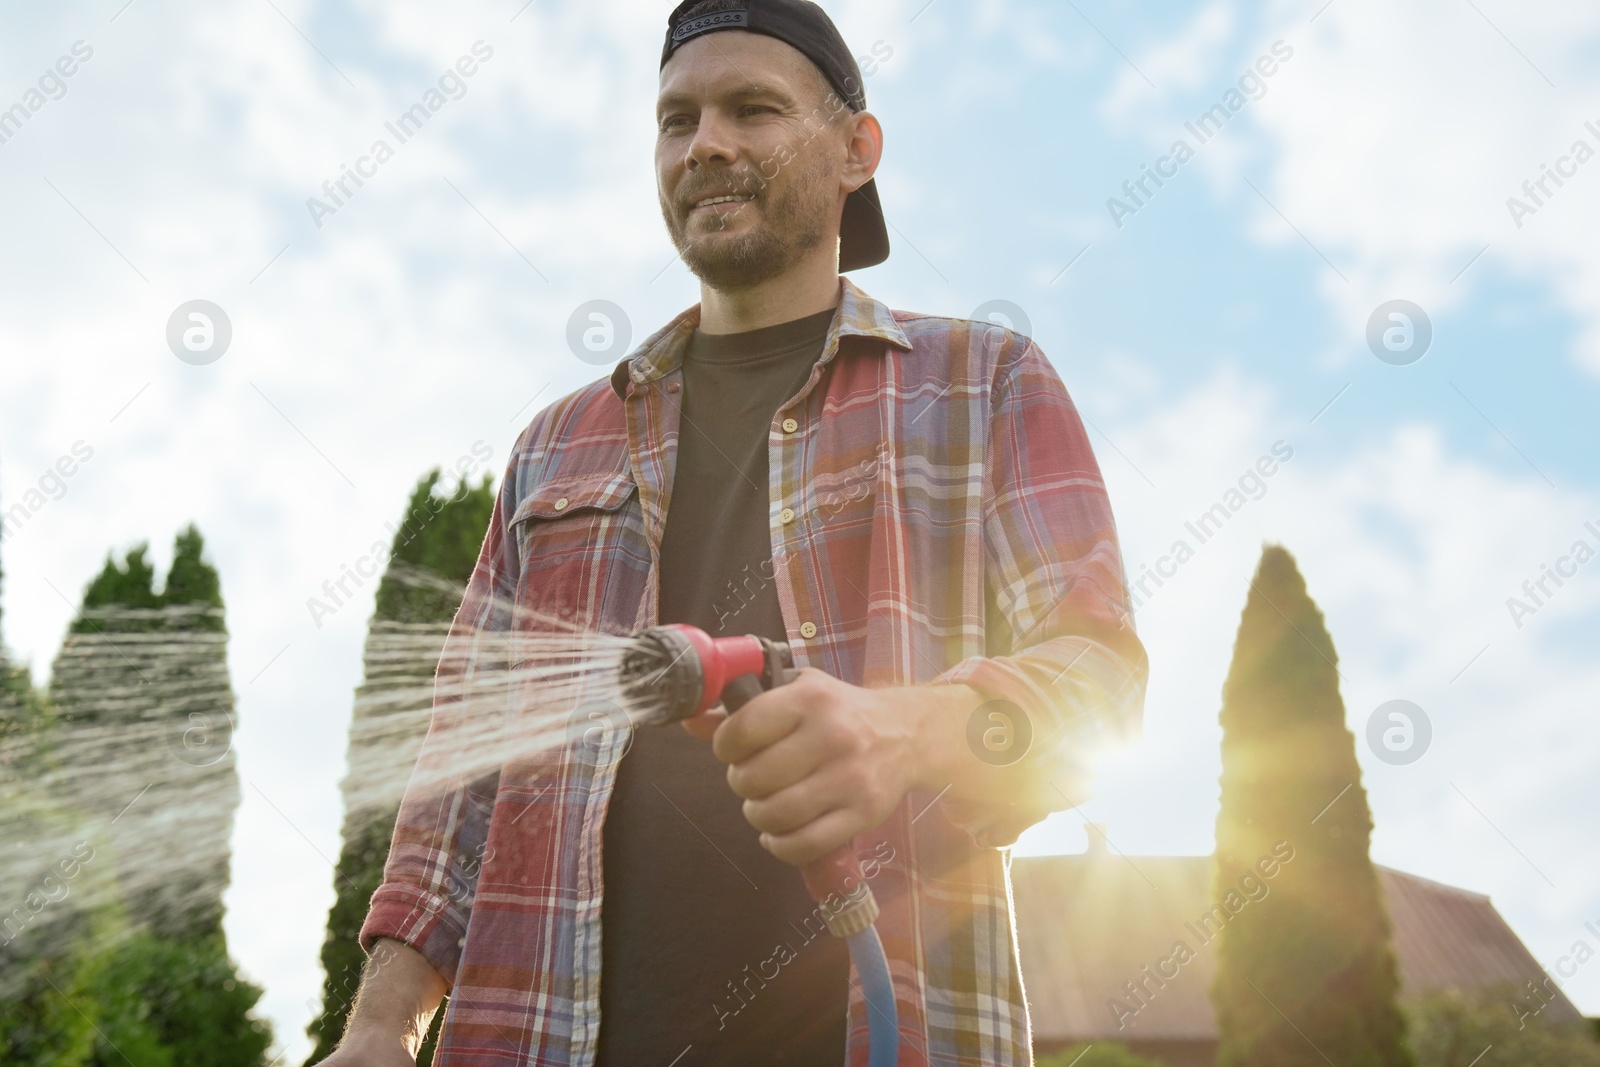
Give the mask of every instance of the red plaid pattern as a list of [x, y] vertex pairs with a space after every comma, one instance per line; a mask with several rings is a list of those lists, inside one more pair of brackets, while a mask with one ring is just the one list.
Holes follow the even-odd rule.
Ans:
[[[889, 311], [847, 281], [821, 358], [805, 387], [775, 416], [770, 438], [771, 570], [796, 660], [860, 686], [961, 682], [1024, 710], [1033, 740], [1018, 767], [1027, 783], [1005, 804], [959, 804], [941, 795], [910, 795], [888, 821], [856, 842], [862, 853], [887, 858], [872, 881], [899, 1006], [902, 1067], [1030, 1064], [1029, 1026], [1010, 907], [1007, 847], [1022, 830], [1079, 795], [1085, 758], [1102, 742], [1138, 733], [1147, 663], [1131, 624], [1112, 512], [1088, 438], [1058, 375], [1031, 340], [991, 324]], [[411, 790], [401, 808], [383, 885], [375, 892], [361, 941], [392, 937], [421, 950], [453, 987], [436, 1062], [442, 1067], [589, 1067], [599, 1030], [601, 828], [623, 738], [618, 731], [598, 758], [578, 745], [504, 763], [497, 775], [445, 789]], [[683, 351], [700, 313], [694, 307], [647, 340], [617, 372], [543, 410], [518, 440], [440, 672], [458, 683], [497, 663], [492, 636], [524, 625], [519, 608], [568, 615], [595, 631], [629, 632], [656, 622], [658, 547], [672, 493]], [[866, 1007], [857, 988], [851, 993], [848, 1064], [866, 1063]], [[452, 701], [439, 699], [430, 738], [450, 728]]]

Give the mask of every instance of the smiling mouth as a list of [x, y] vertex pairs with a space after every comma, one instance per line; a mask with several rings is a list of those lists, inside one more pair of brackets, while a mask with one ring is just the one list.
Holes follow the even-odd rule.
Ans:
[[746, 195], [734, 195], [730, 194], [704, 198], [697, 201], [691, 206], [691, 212], [710, 209], [728, 209], [730, 205], [735, 206], [754, 201], [756, 197], [752, 194]]

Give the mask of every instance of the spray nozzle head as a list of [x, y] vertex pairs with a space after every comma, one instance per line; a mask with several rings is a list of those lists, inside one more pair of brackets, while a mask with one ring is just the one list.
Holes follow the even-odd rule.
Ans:
[[735, 678], [752, 673], [760, 677], [763, 690], [775, 684], [781, 671], [792, 664], [788, 646], [751, 635], [714, 639], [700, 629], [682, 623], [645, 629], [634, 636], [634, 647], [624, 655], [620, 668], [621, 689], [625, 698], [645, 712], [642, 722], [654, 724], [677, 722], [708, 710], [721, 701], [725, 686]]

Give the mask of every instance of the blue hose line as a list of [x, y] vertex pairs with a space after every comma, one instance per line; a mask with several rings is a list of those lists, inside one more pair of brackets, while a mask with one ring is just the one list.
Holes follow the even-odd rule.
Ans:
[[895, 1067], [898, 1057], [898, 1027], [896, 1003], [884, 949], [874, 926], [868, 926], [847, 939], [850, 956], [861, 979], [869, 1023], [869, 1067]]

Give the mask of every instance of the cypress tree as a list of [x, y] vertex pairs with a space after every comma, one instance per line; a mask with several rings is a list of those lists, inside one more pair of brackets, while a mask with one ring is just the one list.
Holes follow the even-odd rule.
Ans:
[[28, 885], [50, 901], [0, 957], [0, 978], [11, 979], [0, 997], [0, 1062], [26, 1067], [88, 1067], [125, 1061], [205, 1067], [260, 1067], [272, 1039], [268, 1026], [249, 1016], [262, 991], [240, 977], [228, 955], [221, 922], [233, 814], [240, 795], [231, 750], [233, 701], [226, 663], [226, 631], [218, 574], [204, 558], [204, 541], [193, 525], [178, 535], [165, 588], [158, 591], [144, 544], [107, 563], [90, 583], [55, 664], [48, 699], [32, 694], [40, 724], [17, 789], [30, 804]]
[[[493, 510], [494, 496], [488, 475], [476, 488], [464, 482], [451, 494], [440, 493], [441, 472], [436, 468], [417, 482], [391, 545], [389, 561], [378, 588], [364, 653], [364, 682], [357, 692], [350, 740], [349, 771], [342, 787], [346, 806], [342, 848], [335, 876], [336, 901], [331, 908], [321, 957], [325, 973], [322, 1011], [307, 1028], [316, 1045], [306, 1064], [317, 1064], [337, 1047], [366, 959], [357, 940], [371, 897], [381, 883], [397, 810], [387, 805], [377, 811], [364, 802], [372, 793], [366, 774], [407, 772], [427, 731], [424, 711], [432, 702], [426, 697], [447, 628], [459, 605], [461, 589], [470, 578]], [[413, 649], [397, 661], [390, 635], [436, 632], [438, 644], [429, 655]], [[429, 1065], [443, 1015], [438, 1012], [419, 1056], [419, 1064]], [[393, 731], [374, 718], [409, 714], [397, 752]], [[361, 752], [375, 738], [384, 738], [382, 770]], [[409, 693], [412, 699], [395, 700], [384, 694]]]
[[149, 922], [161, 934], [184, 936], [220, 933], [233, 816], [239, 802], [239, 785], [231, 746], [235, 710], [226, 661], [226, 630], [219, 575], [203, 558], [204, 540], [193, 525], [176, 536], [172, 567], [160, 591], [144, 543], [129, 550], [121, 563], [111, 556], [89, 586], [52, 671], [51, 698], [64, 730], [58, 744], [72, 801], [115, 824], [111, 845], [119, 852], [118, 874], [129, 913]]
[[1233, 661], [1224, 687], [1221, 795], [1214, 874], [1220, 924], [1217, 971], [1212, 991], [1220, 1037], [1218, 1067], [1413, 1067], [1397, 1002], [1398, 981], [1388, 921], [1369, 851], [1372, 822], [1341, 697], [1334, 645], [1290, 553], [1271, 545], [1264, 552], [1241, 619]]
[[69, 630], [74, 633], [94, 633], [101, 629], [93, 616], [96, 609], [118, 613], [119, 617], [110, 620], [114, 627], [121, 630], [154, 629], [158, 620], [136, 616], [132, 612], [157, 612], [162, 604], [162, 596], [156, 591], [154, 567], [146, 558], [149, 548], [148, 543], [141, 543], [128, 551], [122, 564], [116, 562], [113, 555], [109, 553], [101, 572], [87, 585], [80, 609]]
[[213, 632], [225, 632], [219, 573], [203, 559], [204, 542], [197, 528], [192, 524], [175, 537], [173, 562], [167, 574], [161, 603], [168, 608], [185, 607], [192, 610], [192, 618], [188, 612], [182, 613], [185, 627]]

